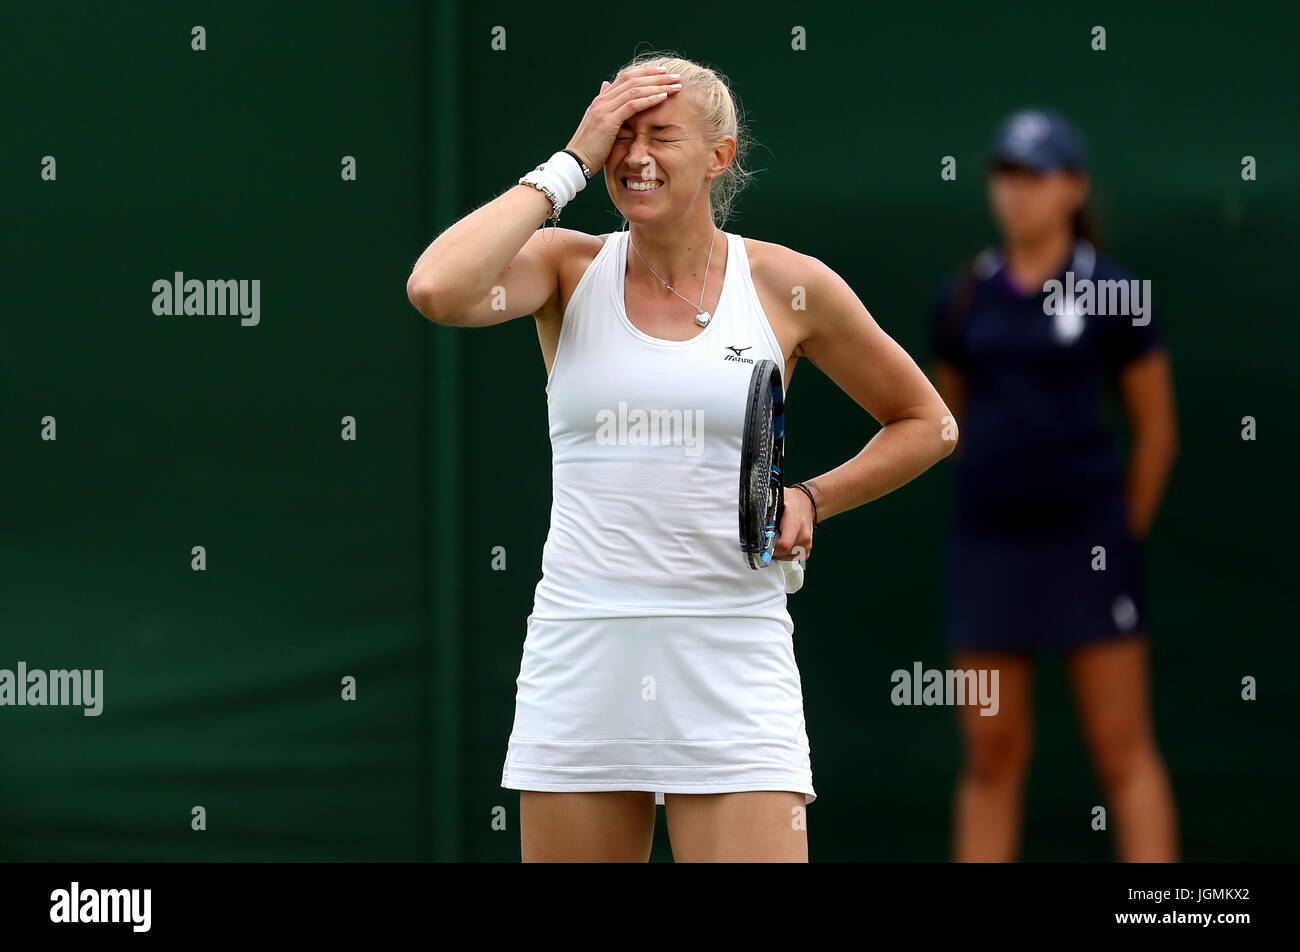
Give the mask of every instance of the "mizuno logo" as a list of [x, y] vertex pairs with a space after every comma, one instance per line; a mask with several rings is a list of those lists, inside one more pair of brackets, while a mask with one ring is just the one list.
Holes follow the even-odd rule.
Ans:
[[724, 360], [753, 364], [754, 362], [752, 358], [746, 358], [742, 356], [743, 352], [747, 350], [752, 349], [752, 345], [744, 347], [729, 346], [725, 348], [733, 352], [724, 356]]

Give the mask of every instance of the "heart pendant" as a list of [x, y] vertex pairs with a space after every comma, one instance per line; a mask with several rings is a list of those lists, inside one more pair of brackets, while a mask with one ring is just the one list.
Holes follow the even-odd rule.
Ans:
[[696, 319], [697, 324], [703, 327], [707, 325], [711, 319], [711, 315], [707, 312], [698, 312]]

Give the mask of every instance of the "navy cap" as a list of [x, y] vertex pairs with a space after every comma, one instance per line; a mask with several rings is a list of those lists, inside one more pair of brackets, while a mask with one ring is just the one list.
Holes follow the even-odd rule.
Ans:
[[1016, 112], [1004, 120], [994, 135], [990, 150], [989, 165], [1004, 163], [1024, 166], [1040, 173], [1060, 169], [1082, 171], [1086, 169], [1086, 154], [1082, 138], [1075, 128], [1060, 114], [1036, 109], [1029, 109]]

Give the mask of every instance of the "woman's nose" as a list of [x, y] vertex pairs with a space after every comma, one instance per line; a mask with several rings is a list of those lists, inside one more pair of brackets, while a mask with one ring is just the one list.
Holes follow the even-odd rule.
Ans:
[[627, 160], [629, 166], [635, 173], [643, 173], [648, 169], [653, 169], [653, 159], [644, 153], [644, 151], [638, 152], [635, 150], [630, 151]]

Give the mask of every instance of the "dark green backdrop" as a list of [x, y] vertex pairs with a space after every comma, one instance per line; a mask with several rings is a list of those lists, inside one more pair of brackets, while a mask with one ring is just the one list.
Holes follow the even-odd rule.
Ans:
[[[103, 668], [106, 699], [98, 719], [67, 708], [0, 708], [0, 859], [517, 860], [517, 794], [498, 787], [524, 630], [538, 573], [550, 498], [543, 367], [532, 320], [474, 332], [432, 326], [408, 305], [403, 282], [431, 238], [565, 144], [602, 81], [638, 49], [670, 48], [729, 74], [762, 145], [752, 160], [761, 171], [727, 228], [821, 257], [851, 283], [878, 321], [928, 369], [923, 309], [939, 277], [991, 237], [978, 166], [993, 122], [1025, 103], [1063, 108], [1089, 135], [1102, 225], [1116, 259], [1154, 284], [1174, 362], [1184, 448], [1149, 548], [1158, 735], [1174, 776], [1188, 859], [1293, 859], [1297, 669], [1292, 591], [1296, 517], [1291, 411], [1300, 142], [1292, 45], [1300, 19], [1277, 4], [1197, 16], [1181, 4], [995, 7], [954, 3], [878, 6], [656, 4], [652, 17], [560, 4], [542, 18], [526, 3], [237, 4], [29, 5], [2, 14], [5, 89], [3, 316], [0, 326], [0, 438], [4, 451], [0, 546], [0, 667]], [[948, 463], [882, 500], [837, 518], [819, 540], [807, 588], [792, 600], [818, 801], [809, 816], [813, 860], [945, 859], [957, 748], [952, 709], [891, 707], [889, 673], [914, 661], [944, 666], [938, 631]], [[1028, 800], [1027, 859], [1107, 859], [1110, 842], [1087, 824], [1100, 795], [1086, 762], [1059, 663], [1047, 661], [1039, 683], [1039, 735]], [[791, 473], [806, 479], [854, 455], [878, 426], [808, 364], [789, 400]], [[151, 282], [174, 273], [262, 281], [260, 326], [229, 317], [155, 317]], [[565, 225], [599, 233], [619, 226], [599, 182], [564, 212]], [[1245, 675], [1261, 679], [1258, 702], [1238, 698]], [[941, 156], [958, 158], [958, 180], [940, 181]], [[1241, 181], [1241, 156], [1257, 157], [1258, 181]], [[1239, 438], [1244, 415], [1260, 421], [1257, 442]], [[1107, 51], [1089, 49], [1092, 26], [1107, 28]], [[190, 50], [193, 25], [207, 28], [207, 51]], [[790, 50], [792, 27], [807, 28], [807, 51]], [[356, 157], [358, 180], [340, 180], [342, 157]], [[194, 545], [207, 548], [207, 571], [190, 570]], [[358, 679], [357, 701], [339, 699], [345, 676]], [[57, 182], [40, 180], [45, 155], [57, 159]], [[190, 829], [194, 805], [206, 807], [207, 831]], [[339, 438], [344, 416], [357, 419], [357, 440]], [[491, 570], [492, 547], [505, 547], [507, 570]], [[40, 439], [44, 417], [57, 420], [57, 441]], [[668, 858], [661, 817], [655, 858]]]

